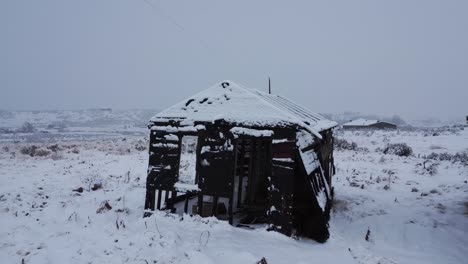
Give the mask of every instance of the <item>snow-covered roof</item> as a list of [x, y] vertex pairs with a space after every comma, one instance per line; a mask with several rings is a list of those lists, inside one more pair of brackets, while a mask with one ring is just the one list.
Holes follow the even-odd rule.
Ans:
[[342, 125], [347, 126], [367, 126], [375, 124], [379, 122], [378, 120], [369, 120], [361, 118], [357, 119], [356, 119]]
[[278, 95], [269, 94], [253, 89], [246, 88], [231, 81], [224, 81], [209, 88], [166, 109], [159, 113], [151, 119], [152, 122], [163, 121], [170, 119], [177, 120], [207, 122], [213, 122], [220, 119], [230, 122], [242, 124], [249, 126], [268, 126], [297, 125], [302, 127], [320, 138], [322, 138], [318, 132], [337, 126], [336, 122], [328, 120], [322, 116], [311, 111]]
[[343, 126], [368, 126], [383, 122], [383, 123], [387, 123], [392, 124], [388, 122], [385, 122], [377, 120], [369, 120], [361, 118], [354, 120], [347, 123], [343, 124]]

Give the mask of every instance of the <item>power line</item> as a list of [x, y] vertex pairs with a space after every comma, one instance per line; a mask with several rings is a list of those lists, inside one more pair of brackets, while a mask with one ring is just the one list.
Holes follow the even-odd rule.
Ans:
[[157, 5], [149, 0], [143, 0], [154, 12], [158, 14], [164, 19], [172, 24], [176, 27], [182, 32], [186, 34], [190, 38], [194, 39], [197, 41], [209, 51], [212, 52], [212, 50], [209, 46], [199, 35], [192, 31], [190, 35], [190, 30], [186, 30], [186, 28], [179, 23], [178, 23], [176, 19], [170, 15], [165, 13], [163, 9], [158, 5]]
[[185, 31], [185, 28], [176, 21], [175, 19], [168, 15], [164, 13], [161, 7], [156, 7], [156, 5], [148, 0], [143, 0], [146, 4], [152, 8], [152, 10], [158, 13], [162, 16], [166, 18], [167, 20], [177, 27], [182, 31]]

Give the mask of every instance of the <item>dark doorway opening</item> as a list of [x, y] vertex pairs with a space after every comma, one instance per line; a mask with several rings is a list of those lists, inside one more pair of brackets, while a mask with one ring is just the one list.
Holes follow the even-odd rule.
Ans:
[[245, 224], [262, 223], [267, 221], [266, 212], [268, 209], [268, 179], [271, 175], [271, 140], [262, 138], [238, 138], [236, 148], [236, 160], [234, 200], [236, 201], [237, 212], [240, 217], [240, 223]]

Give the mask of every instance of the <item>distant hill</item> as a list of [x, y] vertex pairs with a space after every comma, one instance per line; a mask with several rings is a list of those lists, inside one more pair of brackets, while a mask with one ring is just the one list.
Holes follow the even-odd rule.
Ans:
[[120, 125], [124, 125], [138, 127], [145, 127], [152, 116], [160, 110], [150, 109], [115, 110], [109, 108], [95, 108], [97, 109], [74, 110], [33, 111], [10, 111], [0, 110], [0, 129], [17, 129], [27, 122], [32, 124], [36, 128], [67, 127], [102, 127]]

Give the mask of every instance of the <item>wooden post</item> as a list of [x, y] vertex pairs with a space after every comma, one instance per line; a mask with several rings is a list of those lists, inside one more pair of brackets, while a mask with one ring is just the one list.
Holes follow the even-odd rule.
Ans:
[[229, 199], [228, 209], [229, 223], [231, 226], [233, 223], [233, 200], [232, 195]]
[[242, 198], [243, 180], [244, 172], [245, 152], [245, 146], [241, 144], [245, 144], [244, 140], [239, 140], [237, 145], [239, 150], [239, 155], [237, 155], [235, 168], [236, 167], [239, 179], [238, 184], [238, 193], [237, 204], [237, 208], [241, 207]]
[[[150, 209], [148, 210], [154, 211], [155, 203], [155, 193], [156, 189], [154, 185], [154, 176], [150, 171], [147, 176], [146, 187], [145, 207], [143, 208], [146, 210]], [[144, 212], [144, 218], [152, 214], [148, 212]]]
[[269, 94], [271, 94], [271, 81], [269, 76], [268, 80], [269, 92]]
[[169, 191], [165, 190], [165, 209], [168, 209], [169, 208], [168, 204], [169, 206]]
[[170, 209], [173, 214], [175, 211], [174, 205], [175, 205], [177, 195], [177, 191], [173, 190], [175, 191], [172, 191], [171, 196]]
[[198, 195], [198, 215], [203, 216], [202, 214], [203, 210], [202, 212], [203, 207], [202, 209], [203, 205], [203, 195], [204, 194], [200, 193]]
[[216, 195], [214, 196], [213, 197], [213, 203], [212, 212], [212, 216], [215, 216], [216, 218], [217, 212], [217, 206], [219, 197]]
[[[155, 203], [155, 189], [151, 188], [147, 188], [145, 203], [145, 210], [149, 210], [154, 211]], [[151, 213], [149, 212], [145, 212], [143, 217], [147, 217], [151, 215]]]
[[158, 190], [157, 203], [157, 209], [160, 210], [161, 208], [162, 192], [162, 190]]
[[188, 211], [188, 205], [189, 197], [189, 193], [186, 193], [185, 201], [184, 206], [184, 213], [187, 213]]
[[155, 189], [151, 188], [147, 188], [145, 203], [145, 209], [149, 209], [153, 211], [154, 211], [155, 207], [154, 205], [155, 201]]

